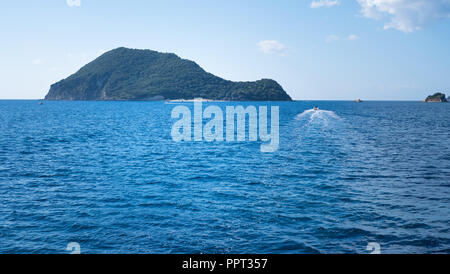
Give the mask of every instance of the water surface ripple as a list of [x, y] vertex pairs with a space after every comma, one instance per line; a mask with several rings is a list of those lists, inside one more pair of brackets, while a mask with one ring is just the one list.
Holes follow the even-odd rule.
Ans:
[[[450, 253], [450, 104], [428, 104], [409, 102], [307, 102], [279, 103], [280, 109], [280, 148], [276, 153], [262, 154], [259, 143], [175, 143], [170, 138], [171, 123], [170, 112], [174, 106], [160, 102], [47, 102], [39, 106], [36, 101], [0, 101], [0, 253], [65, 253], [68, 242], [79, 242], [84, 253], [366, 253], [367, 242], [379, 242], [384, 253]], [[318, 113], [307, 112], [317, 105], [325, 111]], [[266, 103], [246, 103], [242, 105], [266, 105]], [[232, 103], [216, 103], [223, 107]]]

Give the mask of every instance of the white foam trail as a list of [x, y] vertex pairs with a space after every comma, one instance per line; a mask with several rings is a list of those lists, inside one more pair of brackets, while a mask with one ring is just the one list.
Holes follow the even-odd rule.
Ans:
[[319, 118], [326, 117], [338, 119], [341, 119], [335, 112], [331, 111], [324, 110], [320, 110], [310, 109], [311, 110], [307, 110], [297, 116], [298, 119], [301, 119], [307, 117], [321, 117]]
[[306, 116], [311, 113], [313, 113], [316, 111], [313, 109], [309, 109], [311, 110], [307, 110], [297, 116], [297, 119], [300, 119]]
[[311, 110], [307, 110], [300, 114], [295, 118], [298, 120], [309, 120], [308, 124], [319, 123], [324, 123], [326, 126], [330, 122], [334, 120], [341, 120], [341, 118], [335, 113], [333, 111], [321, 110], [309, 109]]

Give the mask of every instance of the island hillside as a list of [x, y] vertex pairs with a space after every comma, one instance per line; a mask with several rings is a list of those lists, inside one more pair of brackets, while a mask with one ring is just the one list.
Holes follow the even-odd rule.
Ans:
[[428, 96], [425, 100], [425, 102], [447, 102], [446, 95], [442, 93], [436, 93], [433, 95]]
[[265, 79], [253, 82], [234, 82], [223, 79], [205, 71], [193, 61], [183, 59], [172, 53], [162, 53], [150, 50], [142, 50], [123, 48], [118, 48], [102, 55], [83, 67], [79, 71], [65, 79], [53, 84], [45, 98], [47, 100], [143, 100], [190, 99], [201, 98], [215, 100], [246, 101], [291, 101], [291, 98], [275, 80]]

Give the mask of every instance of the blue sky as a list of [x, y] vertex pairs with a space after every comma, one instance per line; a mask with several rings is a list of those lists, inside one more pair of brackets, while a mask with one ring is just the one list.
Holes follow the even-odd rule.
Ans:
[[43, 98], [52, 84], [70, 75], [105, 51], [121, 46], [173, 52], [183, 58], [194, 60], [207, 71], [229, 80], [246, 81], [270, 78], [277, 80], [295, 100], [312, 99], [420, 100], [430, 93], [436, 91], [450, 92], [450, 0], [282, 0], [278, 1], [252, 0], [166, 0], [162, 1], [136, 0], [123, 1], [115, 0], [17, 0], [2, 2], [0, 13], [0, 58], [2, 62], [0, 69], [2, 84], [0, 90], [0, 99], [32, 99]]

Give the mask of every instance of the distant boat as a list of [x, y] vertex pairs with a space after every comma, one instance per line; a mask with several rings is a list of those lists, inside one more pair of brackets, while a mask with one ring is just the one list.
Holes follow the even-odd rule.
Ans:
[[39, 101], [39, 105], [43, 105], [43, 102], [41, 101]]
[[360, 99], [355, 100], [356, 103], [360, 103], [364, 102]]

